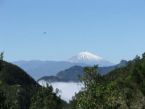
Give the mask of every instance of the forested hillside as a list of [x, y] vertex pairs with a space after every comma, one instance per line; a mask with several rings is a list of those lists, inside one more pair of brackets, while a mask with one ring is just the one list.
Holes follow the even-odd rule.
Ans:
[[1, 59], [0, 60], [0, 109], [62, 109], [62, 103], [61, 99], [57, 97], [55, 93], [53, 93], [53, 91], [52, 87], [48, 86], [47, 88], [42, 87], [36, 82], [28, 75], [27, 75], [25, 71], [14, 65], [6, 62]]
[[85, 87], [80, 93], [75, 96], [73, 101], [71, 103], [72, 109], [145, 109], [145, 54], [143, 54], [142, 57], [136, 56], [136, 58], [134, 60], [130, 61], [129, 62], [127, 66], [123, 68], [119, 68], [115, 70], [104, 76], [102, 76], [98, 73], [96, 65], [95, 67], [88, 67], [84, 69], [85, 73], [82, 79], [83, 84], [84, 82]]
[[18, 67], [10, 63], [3, 61], [1, 55], [0, 58], [0, 109], [145, 109], [145, 52], [141, 57], [137, 56], [134, 60], [128, 62], [127, 66], [126, 66], [122, 68], [118, 68], [113, 71], [112, 71], [106, 75], [102, 75], [98, 73], [98, 66], [90, 67], [85, 67], [83, 76], [81, 80], [85, 87], [77, 94], [76, 95], [70, 103], [69, 105], [67, 104], [58, 97], [57, 98], [57, 93], [54, 93], [52, 87], [48, 85], [46, 88], [41, 86], [35, 81], [24, 71]]

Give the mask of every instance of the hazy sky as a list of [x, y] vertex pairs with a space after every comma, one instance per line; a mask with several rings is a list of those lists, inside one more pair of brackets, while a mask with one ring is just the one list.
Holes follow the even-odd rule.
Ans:
[[65, 60], [79, 52], [86, 50], [98, 54], [108, 60], [115, 63], [119, 62], [122, 59], [132, 59], [135, 55], [145, 53], [145, 0], [0, 0], [0, 51], [5, 51], [5, 56], [6, 60], [10, 61], [21, 60], [30, 60], [34, 59], [47, 60]]

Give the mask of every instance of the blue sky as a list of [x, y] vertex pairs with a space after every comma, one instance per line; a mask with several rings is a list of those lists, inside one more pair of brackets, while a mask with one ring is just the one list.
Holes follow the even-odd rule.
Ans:
[[[35, 59], [42, 60], [65, 60], [69, 58], [77, 53], [86, 50], [98, 54], [108, 60], [112, 62], [117, 63], [122, 59], [132, 59], [135, 55], [139, 55], [145, 52], [145, 0], [0, 0], [0, 51], [5, 51], [5, 59], [9, 61], [24, 60], [31, 60]], [[45, 31], [48, 34], [44, 34]]]

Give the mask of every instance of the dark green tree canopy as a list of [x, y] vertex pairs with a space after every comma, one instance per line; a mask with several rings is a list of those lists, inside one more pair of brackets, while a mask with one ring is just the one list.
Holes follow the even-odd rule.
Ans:
[[85, 85], [85, 88], [80, 93], [76, 94], [76, 95], [71, 103], [73, 109], [144, 109], [145, 107], [145, 52], [142, 57], [136, 56], [136, 58], [134, 60], [130, 61], [126, 67], [116, 69], [108, 74], [101, 77], [97, 71], [96, 67], [88, 67], [84, 69], [85, 71], [84, 77], [83, 77], [82, 81]]

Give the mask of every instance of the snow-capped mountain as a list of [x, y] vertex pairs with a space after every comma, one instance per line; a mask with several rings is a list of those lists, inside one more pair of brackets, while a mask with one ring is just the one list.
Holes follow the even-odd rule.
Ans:
[[86, 52], [81, 52], [69, 59], [69, 62], [73, 63], [77, 63], [87, 65], [95, 65], [104, 66], [108, 66], [112, 65], [112, 63], [104, 59], [100, 56], [97, 55], [90, 52], [84, 51]]
[[86, 66], [90, 65], [88, 66], [99, 65], [101, 67], [111, 66], [112, 64], [109, 62], [105, 60], [101, 57], [92, 53], [88, 52], [84, 51], [86, 52], [82, 52], [74, 56], [68, 60], [66, 61], [48, 61], [50, 60], [42, 61], [37, 60], [29, 61], [22, 61], [12, 62], [17, 65], [29, 73], [29, 75], [30, 75], [37, 80], [38, 79], [44, 76], [56, 75], [59, 72], [67, 69], [74, 66]]

